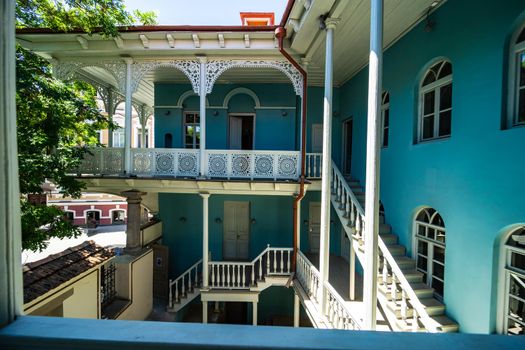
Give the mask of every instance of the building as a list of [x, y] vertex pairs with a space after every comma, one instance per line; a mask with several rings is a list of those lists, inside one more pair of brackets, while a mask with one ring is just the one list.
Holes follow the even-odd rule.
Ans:
[[[125, 128], [125, 148], [98, 149], [84, 161], [81, 177], [90, 189], [128, 196], [128, 249], [140, 246], [130, 202], [144, 204], [163, 221], [162, 243], [169, 249], [170, 309], [180, 312], [190, 298], [202, 303], [202, 320], [206, 323], [216, 303], [244, 302], [252, 324], [258, 324], [273, 306], [291, 313], [297, 327], [301, 308], [315, 327], [338, 329], [377, 329], [376, 304], [385, 316], [384, 323], [393, 330], [439, 332], [523, 334], [525, 269], [523, 179], [525, 164], [519, 151], [523, 146], [525, 5], [520, 1], [422, 1], [414, 2], [384, 1], [384, 12], [380, 1], [353, 1], [291, 1], [280, 26], [210, 27], [139, 27], [126, 29], [114, 40], [77, 33], [62, 34], [28, 30], [17, 32], [17, 38], [33, 50], [56, 60], [56, 74], [66, 79], [78, 71], [119, 90], [126, 96], [126, 125], [130, 126], [132, 97], [155, 109], [155, 149], [131, 148], [131, 127]], [[333, 261], [347, 258], [349, 284], [341, 290], [329, 276]], [[498, 341], [519, 344], [517, 339], [487, 337], [482, 347]], [[72, 44], [79, 47], [73, 55], [69, 50]]]

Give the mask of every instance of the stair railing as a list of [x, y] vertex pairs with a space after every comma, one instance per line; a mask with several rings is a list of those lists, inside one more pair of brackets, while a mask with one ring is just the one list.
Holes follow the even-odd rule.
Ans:
[[257, 284], [257, 282], [263, 280], [265, 276], [278, 275], [289, 275], [291, 272], [291, 261], [293, 248], [272, 248], [268, 245], [257, 257], [250, 262], [209, 261], [210, 288], [221, 289], [249, 289]]
[[[418, 320], [419, 319], [427, 332], [438, 332], [436, 326], [417, 296], [395, 260], [381, 238], [382, 237], [378, 237], [378, 246], [383, 258], [383, 265], [379, 272], [382, 282], [386, 288], [390, 288], [390, 292], [393, 300], [397, 300], [399, 295], [401, 301], [400, 303], [401, 307], [400, 311], [403, 320], [406, 320], [410, 305], [413, 310], [412, 331], [419, 331]], [[354, 238], [358, 239], [360, 243], [364, 243], [364, 221], [365, 217], [363, 209], [347, 182], [333, 161], [332, 162], [332, 192], [340, 204], [339, 209], [343, 210], [345, 214], [343, 216], [347, 218], [354, 234]], [[390, 270], [391, 281], [388, 280]]]
[[180, 302], [181, 298], [187, 295], [187, 293], [195, 288], [199, 286], [199, 271], [202, 272], [202, 259], [198, 261], [184, 272], [178, 277], [174, 280], [169, 279], [169, 299], [168, 304], [170, 308], [173, 308], [174, 304]]
[[320, 289], [320, 273], [304, 254], [300, 251], [298, 251], [297, 258], [296, 273], [296, 277], [300, 283], [302, 287], [311, 300], [320, 305], [320, 300], [318, 300], [319, 293]]

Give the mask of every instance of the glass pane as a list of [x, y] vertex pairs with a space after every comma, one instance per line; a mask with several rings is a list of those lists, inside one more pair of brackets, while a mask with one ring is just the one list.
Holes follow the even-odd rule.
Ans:
[[448, 109], [452, 107], [452, 84], [450, 83], [440, 88], [440, 110]]
[[519, 100], [518, 113], [517, 122], [520, 123], [524, 123], [525, 121], [525, 89], [522, 89], [519, 93]]
[[426, 115], [430, 114], [434, 112], [435, 102], [435, 91], [433, 90], [424, 94], [424, 102], [423, 100], [424, 105], [423, 114]]
[[433, 275], [443, 280], [444, 280], [444, 266], [438, 263], [433, 262]]
[[525, 255], [514, 252], [511, 255], [511, 260], [510, 264], [511, 266], [519, 269], [525, 271]]
[[443, 78], [452, 74], [452, 66], [450, 62], [444, 62], [440, 72], [439, 75], [438, 79], [439, 79]]
[[437, 213], [432, 219], [432, 224], [438, 226], [445, 227], [444, 222], [440, 214]]
[[444, 247], [439, 247], [441, 246], [434, 245], [433, 252], [433, 256], [434, 260], [438, 261], [444, 264], [445, 262], [445, 251]]
[[388, 127], [389, 125], [389, 109], [386, 109], [384, 112], [384, 127]]
[[185, 118], [185, 122], [188, 124], [190, 124], [194, 122], [193, 114], [186, 114]]
[[445, 231], [439, 230], [437, 232], [436, 238], [435, 238], [438, 242], [445, 243]]
[[387, 147], [388, 145], [388, 139], [389, 137], [388, 128], [385, 128], [383, 131], [383, 147]]
[[432, 70], [428, 72], [423, 81], [422, 86], [425, 86], [435, 81], [436, 79], [435, 73]]
[[425, 237], [426, 235], [426, 227], [422, 225], [418, 225], [418, 232], [417, 230], [418, 235]]
[[516, 42], [517, 43], [519, 43], [525, 41], [525, 27], [520, 34]]
[[518, 54], [519, 76], [519, 86], [525, 86], [525, 52], [523, 52]]
[[423, 255], [428, 256], [428, 243], [424, 242], [425, 241], [418, 240], [418, 253]]
[[433, 278], [432, 280], [431, 287], [434, 288], [436, 294], [443, 296], [444, 289], [444, 285], [442, 281]]
[[427, 237], [430, 239], [435, 239], [435, 229], [431, 228], [428, 228], [427, 233]]
[[439, 129], [439, 136], [449, 136], [451, 133], [451, 110], [444, 112], [440, 112]]
[[434, 135], [434, 115], [431, 115], [423, 118], [423, 134], [422, 138], [424, 139], [428, 139], [433, 137]]
[[417, 265], [418, 269], [420, 269], [424, 271], [427, 271], [427, 259], [423, 257], [419, 256], [418, 255], [417, 261]]
[[423, 222], [429, 222], [429, 217], [426, 209], [422, 209], [424, 210], [421, 210], [416, 219], [417, 220]]
[[194, 117], [195, 115], [194, 119], [195, 117], [195, 123], [200, 123], [200, 118], [199, 114], [195, 114]]
[[525, 304], [523, 301], [510, 297], [509, 300], [509, 316], [511, 316], [520, 320], [524, 320], [525, 318]]
[[511, 274], [509, 278], [510, 278], [509, 294], [518, 297], [522, 299], [525, 299], [525, 279], [521, 278], [515, 274]]

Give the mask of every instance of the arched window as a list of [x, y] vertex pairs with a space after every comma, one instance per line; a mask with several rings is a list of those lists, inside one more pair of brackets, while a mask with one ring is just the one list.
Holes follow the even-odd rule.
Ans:
[[445, 227], [444, 222], [440, 214], [434, 208], [425, 208], [419, 212], [416, 217], [414, 225], [415, 237], [415, 245], [417, 270], [423, 273], [424, 282], [434, 289], [435, 296], [439, 299], [443, 299], [444, 287], [445, 259]]
[[389, 112], [390, 108], [389, 93], [385, 91], [382, 94], [381, 114], [382, 120], [382, 128], [381, 143], [383, 148], [384, 148], [388, 147], [389, 137]]
[[419, 118], [418, 137], [419, 141], [423, 141], [441, 138], [449, 137], [451, 133], [452, 99], [452, 66], [450, 62], [446, 61], [440, 61], [432, 66], [425, 74], [420, 86], [419, 101]]
[[510, 76], [509, 80], [510, 86], [509, 121], [510, 125], [521, 125], [525, 124], [525, 26], [523, 26], [513, 38], [517, 38], [512, 42], [511, 59], [509, 66], [510, 68]]
[[504, 257], [505, 261], [503, 270], [505, 287], [504, 298], [504, 311], [503, 330], [505, 334], [514, 335], [525, 335], [525, 227], [521, 227], [510, 234], [504, 243]]

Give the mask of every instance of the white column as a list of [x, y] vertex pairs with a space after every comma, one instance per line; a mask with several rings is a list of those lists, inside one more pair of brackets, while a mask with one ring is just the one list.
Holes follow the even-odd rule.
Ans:
[[23, 314], [22, 304], [23, 290], [21, 265], [20, 261], [21, 245], [20, 214], [20, 201], [18, 169], [15, 94], [16, 90], [15, 81], [15, 0], [0, 1], [0, 135], [0, 160], [1, 164], [0, 185], [0, 257], [0, 323], [0, 327], [13, 321], [17, 315]]
[[[113, 88], [108, 88], [107, 95], [107, 100], [106, 104], [107, 108], [108, 119], [111, 123], [113, 120], [113, 112], [115, 107], [114, 104]], [[108, 147], [113, 147], [113, 131], [108, 128]]]
[[203, 199], [203, 249], [202, 253], [203, 255], [203, 275], [202, 273], [203, 281], [203, 289], [208, 288], [209, 281], [208, 272], [209, 272], [208, 267], [209, 256], [208, 241], [209, 232], [208, 223], [208, 210], [210, 193], [200, 193], [200, 195]]
[[370, 54], [369, 59], [369, 80], [368, 103], [367, 132], [366, 188], [365, 221], [365, 248], [364, 283], [363, 298], [365, 310], [363, 329], [368, 330], [374, 330], [376, 325], [377, 291], [378, 257], [378, 230], [380, 159], [379, 139], [381, 91], [382, 87], [382, 52], [383, 30], [383, 0], [371, 0]]
[[333, 33], [338, 20], [329, 18], [325, 21], [326, 27], [326, 43], [324, 95], [323, 132], [323, 158], [322, 162], [321, 207], [320, 247], [319, 254], [320, 278], [321, 288], [319, 288], [321, 295], [319, 296], [321, 311], [323, 314], [325, 310], [325, 300], [324, 296], [325, 292], [324, 285], [328, 280], [329, 274], [330, 221], [331, 173], [331, 133], [333, 78]]
[[141, 110], [139, 114], [139, 121], [141, 125], [141, 131], [142, 129], [141, 136], [141, 148], [146, 148], [145, 142], [146, 144], [146, 138], [145, 133], [147, 124], [148, 116], [146, 116], [147, 111], [144, 105], [141, 105]]
[[355, 300], [355, 252], [352, 239], [350, 241], [350, 245], [349, 266], [349, 296], [350, 300]]
[[299, 296], [296, 294], [294, 294], [294, 327], [299, 327], [300, 315], [300, 303]]
[[201, 177], [207, 177], [207, 160], [205, 156], [206, 144], [206, 71], [207, 61], [206, 57], [199, 57], [200, 63], [200, 106], [199, 112], [200, 118], [200, 173]]
[[203, 324], [207, 324], [208, 322], [208, 303], [207, 301], [203, 301], [202, 304], [202, 322]]
[[257, 326], [258, 312], [258, 302], [252, 302], [252, 321], [253, 326]]
[[131, 139], [132, 129], [132, 93], [131, 89], [132, 71], [132, 64], [133, 62], [131, 58], [124, 58], [126, 65], [126, 82], [125, 105], [125, 138], [124, 142], [125, 152], [125, 170], [128, 175], [131, 173], [132, 166], [131, 153], [131, 145], [132, 137]]

